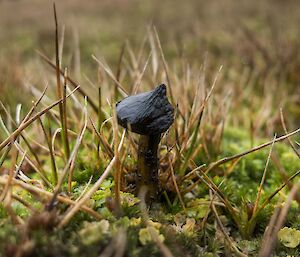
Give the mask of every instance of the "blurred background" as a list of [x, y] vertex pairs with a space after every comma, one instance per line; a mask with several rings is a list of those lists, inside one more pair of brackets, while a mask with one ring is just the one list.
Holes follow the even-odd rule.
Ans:
[[[63, 66], [68, 66], [71, 75], [84, 85], [87, 81], [82, 78], [87, 77], [93, 81], [97, 80], [97, 65], [90, 55], [102, 56], [114, 72], [115, 71], [123, 44], [128, 44], [136, 54], [145, 41], [151, 24], [156, 26], [168, 63], [172, 64], [172, 60], [187, 60], [190, 66], [200, 65], [207, 59], [207, 70], [215, 70], [223, 64], [223, 81], [227, 83], [241, 83], [240, 75], [247, 71], [256, 84], [258, 94], [263, 94], [264, 90], [271, 90], [281, 88], [293, 103], [291, 111], [295, 121], [300, 117], [299, 108], [300, 56], [299, 52], [300, 46], [299, 28], [300, 20], [299, 1], [285, 0], [260, 1], [234, 0], [215, 1], [193, 0], [188, 1], [172, 0], [161, 1], [157, 0], [147, 1], [125, 0], [91, 0], [87, 1], [71, 0], [56, 1], [60, 32], [60, 36], [65, 25]], [[28, 95], [23, 93], [28, 83], [43, 86], [45, 79], [41, 66], [47, 67], [41, 60], [35, 50], [38, 49], [54, 60], [55, 49], [54, 32], [53, 1], [43, 0], [0, 0], [0, 98], [5, 104], [26, 103]]]

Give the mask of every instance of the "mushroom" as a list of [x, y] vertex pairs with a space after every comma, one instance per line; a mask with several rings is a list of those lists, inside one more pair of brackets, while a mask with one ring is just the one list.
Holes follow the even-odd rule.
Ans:
[[140, 134], [138, 150], [138, 174], [136, 184], [136, 193], [138, 193], [143, 186], [147, 187], [146, 201], [149, 203], [158, 198], [159, 191], [158, 170], [159, 165], [158, 160], [158, 146], [163, 132], [167, 131], [174, 121], [174, 109], [171, 104], [170, 104], [166, 95], [166, 84], [161, 84], [152, 91], [129, 96], [125, 98], [116, 104], [116, 110], [118, 122], [121, 126], [130, 130], [135, 133]]

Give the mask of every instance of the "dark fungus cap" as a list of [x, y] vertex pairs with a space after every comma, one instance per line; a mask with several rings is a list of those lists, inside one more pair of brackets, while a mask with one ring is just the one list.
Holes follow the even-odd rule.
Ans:
[[166, 95], [166, 84], [162, 84], [151, 91], [130, 96], [125, 98], [116, 104], [116, 109], [118, 122], [121, 126], [125, 128], [130, 127], [133, 132], [144, 135], [160, 134], [166, 131], [172, 124], [174, 120], [174, 109], [171, 104], [170, 104]]

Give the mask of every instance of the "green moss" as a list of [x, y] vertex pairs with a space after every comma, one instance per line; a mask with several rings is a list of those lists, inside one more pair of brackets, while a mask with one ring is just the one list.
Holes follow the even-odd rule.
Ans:
[[0, 203], [0, 219], [4, 219], [7, 218], [7, 214], [8, 216], [6, 208], [4, 207], [4, 203], [2, 203], [4, 202]]

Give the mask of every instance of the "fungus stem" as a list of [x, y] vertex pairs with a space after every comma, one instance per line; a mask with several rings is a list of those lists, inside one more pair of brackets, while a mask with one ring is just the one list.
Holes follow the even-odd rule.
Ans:
[[153, 135], [141, 135], [140, 137], [138, 151], [138, 177], [136, 187], [137, 195], [142, 187], [142, 186], [146, 186], [148, 191], [147, 192], [146, 200], [148, 204], [154, 201], [157, 197], [159, 192], [158, 167], [158, 159], [157, 152], [159, 143], [161, 138], [161, 134], [155, 134]]

